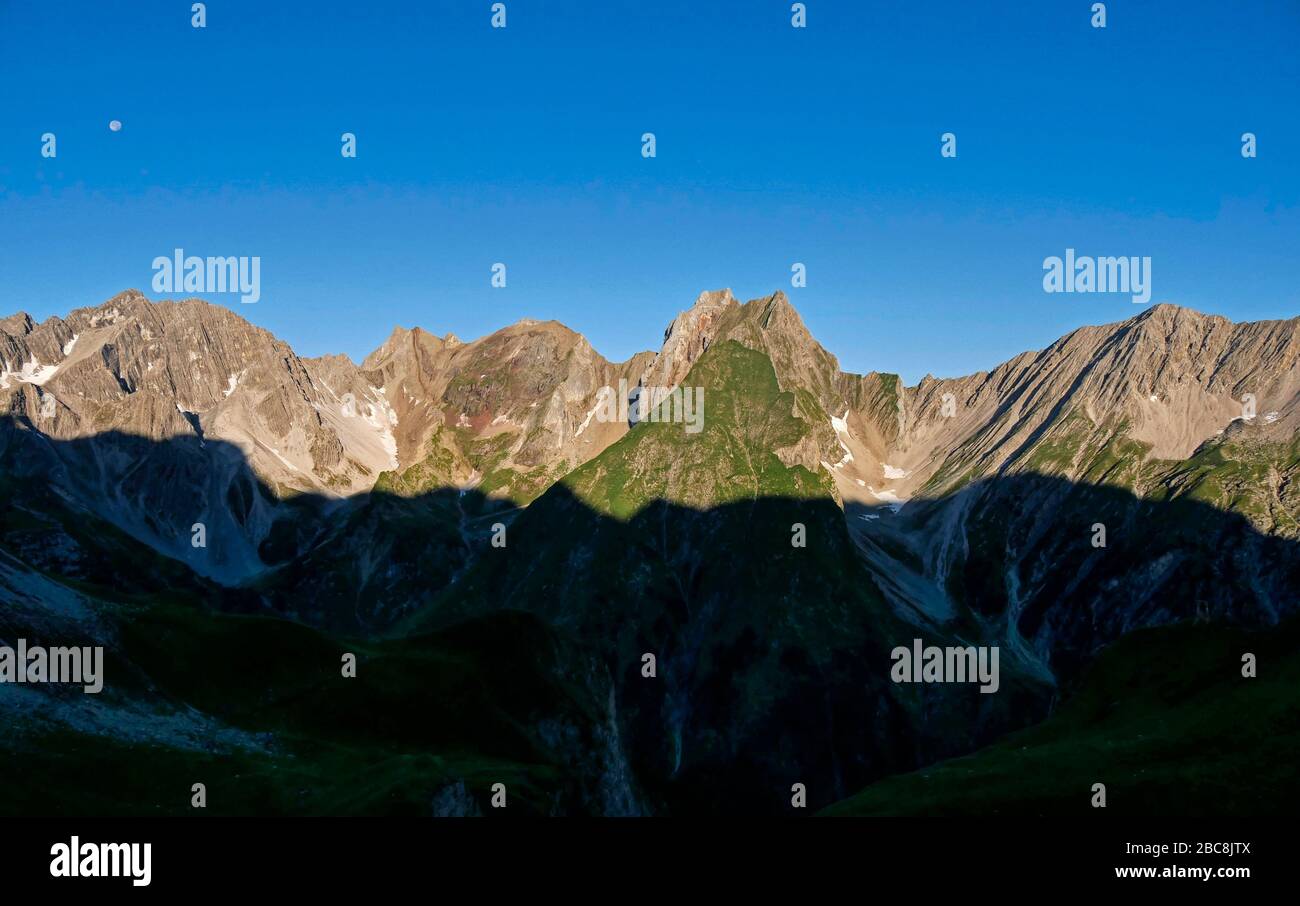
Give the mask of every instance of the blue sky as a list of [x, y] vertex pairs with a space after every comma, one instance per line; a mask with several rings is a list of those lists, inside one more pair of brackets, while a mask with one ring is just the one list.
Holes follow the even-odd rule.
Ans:
[[[359, 360], [398, 324], [474, 338], [525, 316], [563, 320], [612, 360], [658, 345], [665, 325], [702, 290], [730, 286], [742, 300], [785, 289], [815, 335], [851, 370], [947, 375], [978, 371], [1084, 324], [1126, 319], [1140, 310], [1126, 295], [1046, 295], [1041, 261], [1072, 246], [1079, 254], [1151, 256], [1154, 302], [1170, 301], [1244, 321], [1300, 314], [1300, 2], [1108, 2], [1106, 29], [1089, 26], [1091, 0], [890, 3], [807, 0], [808, 28], [792, 29], [787, 0], [507, 0], [507, 29], [490, 28], [490, 2], [208, 2], [208, 28], [190, 27], [190, 2], [0, 2], [0, 310], [44, 317], [101, 301], [130, 286], [151, 292], [151, 260], [180, 246], [193, 255], [260, 255], [263, 299], [254, 306], [211, 295], [309, 355], [341, 351]], [[340, 156], [342, 132], [357, 134], [358, 158]], [[957, 158], [940, 157], [941, 133], [957, 134]], [[791, 263], [807, 264], [807, 287], [790, 288]], [[1259, 157], [1242, 158], [1240, 135], [1257, 134]], [[58, 158], [40, 157], [42, 133], [56, 133]], [[508, 287], [492, 289], [490, 267], [507, 264]], [[657, 158], [640, 156], [645, 131], [657, 135]]]

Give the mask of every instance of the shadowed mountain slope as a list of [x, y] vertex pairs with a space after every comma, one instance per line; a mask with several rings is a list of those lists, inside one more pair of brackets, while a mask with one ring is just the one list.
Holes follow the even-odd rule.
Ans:
[[[0, 561], [3, 638], [55, 644], [104, 644], [109, 653], [107, 691], [97, 698], [50, 687], [0, 687], [10, 735], [5, 757], [52, 752], [42, 771], [63, 785], [62, 810], [123, 811], [134, 801], [182, 810], [187, 792], [166, 788], [194, 758], [212, 766], [232, 811], [433, 811], [434, 799], [458, 810], [482, 809], [494, 771], [536, 812], [781, 812], [794, 782], [807, 784], [812, 807], [828, 805], [872, 781], [969, 752], [1042, 718], [1094, 654], [1135, 626], [1204, 620], [1268, 627], [1277, 617], [1254, 598], [1197, 612], [1182, 592], [1231, 568], [1242, 549], [1262, 549], [1280, 571], [1279, 588], [1296, 569], [1295, 542], [1259, 535], [1246, 519], [1193, 500], [1171, 503], [1125, 501], [1122, 489], [1082, 487], [1043, 477], [1100, 508], [1127, 508], [1140, 538], [1165, 521], [1201, 527], [1203, 569], [1138, 599], [1116, 597], [1114, 616], [1042, 638], [1022, 613], [1019, 636], [1039, 639], [1048, 657], [1025, 657], [1006, 640], [997, 605], [974, 587], [949, 620], [920, 619], [890, 604], [880, 578], [856, 552], [841, 510], [825, 496], [747, 497], [700, 510], [651, 498], [619, 517], [582, 501], [606, 473], [593, 464], [591, 474], [555, 487], [508, 522], [506, 547], [493, 548], [490, 528], [462, 534], [454, 545], [437, 540], [450, 512], [486, 510], [496, 503], [456, 488], [410, 498], [374, 492], [352, 503], [399, 522], [409, 547], [384, 554], [384, 571], [447, 561], [447, 571], [388, 641], [367, 641], [304, 627], [348, 622], [330, 613], [361, 601], [346, 572], [316, 586], [229, 589], [159, 556], [40, 483], [7, 481]], [[919, 637], [929, 644], [1003, 644], [1000, 691], [984, 696], [972, 685], [902, 686], [889, 681], [890, 649]], [[92, 762], [119, 765], [123, 798], [97, 793], [72, 779]], [[359, 653], [358, 679], [341, 679], [338, 661], [345, 650]], [[680, 431], [680, 424], [642, 424], [628, 436]], [[790, 545], [794, 523], [805, 526], [807, 548]], [[656, 677], [643, 676], [644, 653], [656, 654]], [[12, 809], [41, 811], [37, 802], [10, 798]], [[358, 771], [376, 780], [352, 796]], [[131, 764], [158, 764], [157, 772], [134, 773]], [[304, 500], [302, 513], [328, 512]], [[1080, 548], [1104, 559], [1083, 537]], [[632, 453], [611, 447], [612, 460]]]
[[[197, 302], [155, 305], [133, 297], [37, 326], [24, 317], [5, 319], [0, 428], [0, 598], [5, 636], [105, 645], [114, 686], [101, 697], [0, 684], [0, 705], [18, 729], [6, 752], [58, 751], [47, 779], [66, 783], [100, 744], [130, 790], [164, 792], [128, 767], [149, 752], [178, 771], [198, 751], [241, 767], [222, 776], [233, 812], [268, 794], [274, 811], [473, 811], [492, 772], [508, 772], [532, 813], [772, 813], [786, 810], [792, 783], [805, 783], [811, 807], [825, 807], [878, 780], [969, 753], [1041, 720], [1079, 692], [1090, 664], [1133, 631], [1192, 623], [1266, 630], [1296, 614], [1299, 583], [1293, 321], [1244, 326], [1161, 306], [1120, 325], [1085, 329], [961, 386], [905, 388], [891, 375], [843, 375], [780, 293], [741, 305], [728, 292], [705, 294], [669, 328], [661, 353], [612, 366], [561, 325], [525, 321], [471, 344], [400, 330], [359, 368], [343, 358], [304, 360], [231, 314]], [[1002, 680], [992, 695], [970, 684], [905, 685], [890, 681], [891, 650], [912, 644], [998, 646]], [[618, 383], [690, 390], [704, 417], [692, 427], [671, 396], [633, 425], [597, 417], [596, 388]], [[1202, 419], [1179, 417], [1180, 439], [1162, 448], [1141, 408], [1174, 393]], [[72, 782], [64, 807], [123, 810]], [[351, 745], [325, 719], [336, 697], [359, 728]], [[319, 468], [335, 445], [373, 475]], [[376, 442], [387, 458], [378, 471], [348, 452]], [[191, 361], [188, 344], [207, 331], [226, 337]], [[364, 653], [356, 680], [339, 675], [342, 652]], [[379, 779], [363, 796], [346, 792], [358, 771]], [[259, 361], [223, 390], [214, 373]], [[1195, 651], [1195, 641], [1172, 634], [1171, 651]], [[285, 799], [281, 778], [307, 792]]]
[[[1106, 784], [1106, 814], [1181, 816], [1290, 816], [1300, 804], [1293, 756], [1300, 739], [1300, 625], [1294, 619], [1271, 632], [1250, 632], [1215, 624], [1186, 624], [1134, 632], [1105, 651], [1063, 697], [1064, 704], [1045, 722], [965, 757], [883, 780], [822, 812], [826, 815], [1096, 816], [1093, 785]], [[1242, 677], [1242, 658], [1247, 652], [1258, 658], [1259, 672], [1256, 678]]]

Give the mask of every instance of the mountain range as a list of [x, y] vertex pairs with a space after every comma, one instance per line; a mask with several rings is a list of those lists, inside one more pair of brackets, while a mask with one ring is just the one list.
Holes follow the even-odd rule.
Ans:
[[[1028, 738], [1045, 777], [1073, 777], [1068, 741], [1106, 738], [1120, 715], [1159, 741], [1166, 698], [1142, 695], [1142, 720], [1095, 702], [1117, 675], [1145, 677], [1143, 657], [1178, 665], [1181, 651], [1223, 660], [1218, 672], [1199, 664], [1198, 693], [1236, 702], [1242, 644], [1288, 637], [1300, 586], [1300, 320], [1241, 323], [1158, 304], [1123, 322], [1082, 328], [982, 373], [904, 385], [897, 375], [844, 373], [781, 292], [743, 303], [726, 290], [703, 293], [666, 328], [660, 348], [611, 363], [562, 323], [526, 319], [473, 342], [400, 327], [359, 365], [342, 356], [306, 358], [228, 309], [197, 300], [152, 303], [136, 290], [38, 324], [22, 313], [0, 320], [0, 605], [0, 635], [105, 645], [111, 679], [97, 699], [0, 685], [0, 706], [15, 728], [5, 753], [51, 752], [46, 780], [69, 793], [56, 804], [12, 790], [0, 807], [15, 811], [184, 810], [190, 775], [205, 765], [227, 811], [487, 813], [492, 778], [504, 778], [522, 808], [542, 814], [781, 813], [801, 782], [814, 809], [907, 811], [893, 790], [945, 810], [905, 785], [931, 765], [1004, 758], [1008, 739]], [[890, 650], [913, 641], [1001, 647], [1003, 678], [994, 696], [964, 685], [910, 686], [890, 682]], [[703, 430], [693, 434], [671, 418], [607, 419], [601, 394], [625, 386], [640, 394], [689, 386], [703, 394]], [[1115, 769], [1137, 790], [1191, 758], [1173, 734]], [[1237, 810], [1279, 809], [1299, 792], [1252, 761], [1255, 796], [1238, 797]], [[986, 808], [1036, 811], [1088, 806], [1049, 784], [1031, 796], [1019, 788]], [[92, 750], [121, 777], [122, 791], [99, 794], [74, 780]], [[1253, 758], [1300, 730], [1293, 684], [1290, 708], [1273, 715]], [[356, 679], [339, 677], [340, 653], [360, 653]], [[1197, 798], [1166, 796], [1165, 809], [1196, 809]], [[1214, 772], [1197, 767], [1206, 798], [1216, 795]], [[1086, 777], [1115, 754], [1108, 748], [1080, 769]]]

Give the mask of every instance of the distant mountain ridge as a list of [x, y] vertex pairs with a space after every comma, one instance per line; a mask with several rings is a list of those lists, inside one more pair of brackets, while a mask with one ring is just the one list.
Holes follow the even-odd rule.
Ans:
[[[201, 450], [207, 437], [232, 442], [281, 501], [308, 492], [341, 498], [374, 488], [409, 494], [440, 487], [475, 487], [489, 495], [524, 504], [626, 435], [629, 425], [595, 418], [600, 387], [676, 387], [710, 346], [730, 339], [771, 359], [779, 389], [793, 393], [793, 413], [808, 427], [797, 440], [772, 450], [784, 464], [824, 473], [841, 503], [895, 507], [914, 495], [942, 496], [977, 478], [1039, 470], [1072, 478], [1087, 472], [1087, 449], [1129, 443], [1128, 463], [1186, 459], [1204, 443], [1226, 435], [1281, 442], [1295, 439], [1300, 418], [1300, 319], [1239, 324], [1168, 305], [1157, 305], [1124, 322], [1078, 329], [1040, 352], [1026, 352], [986, 373], [903, 386], [895, 374], [847, 374], [808, 331], [783, 292], [742, 304], [725, 290], [704, 293], [666, 329], [661, 350], [612, 364], [559, 322], [522, 321], [472, 342], [399, 328], [358, 366], [343, 356], [300, 358], [288, 345], [227, 309], [197, 300], [153, 303], [135, 290], [39, 324], [21, 312], [0, 321], [0, 408], [51, 439], [87, 438], [112, 430], [153, 440], [190, 436], [200, 447], [191, 461], [154, 468], [150, 487], [131, 498], [129, 475], [142, 469], [104, 451], [60, 473], [97, 512], [154, 546], [228, 582], [246, 579], [265, 567], [256, 553], [275, 523], [278, 503], [233, 488], [229, 464], [206, 462]], [[216, 554], [197, 564], [187, 543], [191, 523], [228, 524], [231, 495], [251, 501]], [[159, 502], [196, 493], [202, 487], [209, 507], [182, 515]], [[1295, 514], [1288, 485], [1280, 514]], [[1249, 393], [1257, 417], [1243, 418]], [[1290, 531], [1285, 518], [1272, 520], [1276, 530]]]
[[[741, 304], [726, 290], [704, 294], [667, 328], [661, 350], [611, 364], [562, 324], [524, 320], [471, 343], [400, 328], [359, 365], [341, 356], [307, 359], [231, 312], [199, 301], [151, 303], [134, 292], [38, 325], [22, 314], [0, 321], [0, 629], [12, 636], [86, 637], [109, 647], [114, 672], [139, 678], [94, 712], [0, 687], [0, 708], [30, 734], [71, 730], [132, 749], [154, 735], [182, 754], [202, 739], [308, 778], [341, 770], [315, 759], [296, 769], [253, 731], [271, 724], [290, 751], [315, 752], [331, 732], [324, 712], [300, 715], [298, 679], [269, 674], [236, 690], [198, 685], [170, 648], [202, 654], [210, 639], [236, 634], [257, 651], [288, 645], [321, 691], [337, 683], [337, 645], [366, 643], [393, 688], [420, 688], [397, 664], [418, 663], [442, 684], [429, 699], [451, 722], [421, 730], [389, 687], [355, 686], [354, 714], [378, 712], [371, 747], [353, 752], [358, 764], [408, 745], [420, 770], [390, 780], [403, 808], [468, 811], [492, 758], [507, 756], [529, 780], [529, 809], [608, 813], [782, 810], [795, 769], [813, 807], [829, 805], [881, 777], [968, 752], [1042, 717], [1103, 649], [1139, 629], [1203, 622], [1254, 630], [1275, 627], [1300, 610], [1300, 439], [1296, 432], [1297, 320], [1241, 324], [1162, 305], [1121, 323], [1083, 329], [985, 373], [905, 387], [893, 374], [849, 375], [810, 334], [783, 292]], [[889, 650], [921, 638], [932, 644], [1000, 646], [1002, 678], [997, 696], [958, 683], [922, 688], [889, 683]], [[705, 404], [702, 431], [657, 418], [630, 425], [597, 417], [601, 387], [699, 387]], [[505, 684], [484, 724], [452, 694], [481, 668]], [[515, 637], [521, 684], [502, 673], [492, 638], [503, 630]], [[451, 741], [475, 752], [465, 764], [420, 761]], [[339, 794], [306, 778], [319, 803]], [[642, 674], [645, 653], [656, 656], [655, 678]]]

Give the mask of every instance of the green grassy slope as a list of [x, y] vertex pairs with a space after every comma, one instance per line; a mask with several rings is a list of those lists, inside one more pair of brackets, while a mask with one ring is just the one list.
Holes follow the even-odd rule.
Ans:
[[[438, 632], [385, 641], [351, 639], [273, 616], [235, 612], [259, 609], [257, 593], [212, 585], [98, 520], [70, 510], [42, 486], [3, 487], [9, 505], [0, 510], [0, 640], [105, 647], [104, 691], [93, 696], [65, 687], [0, 687], [0, 775], [15, 780], [0, 785], [0, 814], [191, 814], [190, 786], [203, 781], [208, 791], [208, 814], [430, 814], [438, 797], [463, 784], [465, 793], [441, 808], [476, 806], [488, 815], [491, 784], [507, 784], [510, 814], [599, 813], [629, 809], [628, 790], [610, 789], [620, 755], [608, 738], [608, 676], [596, 663], [534, 617], [521, 613], [490, 614]], [[358, 657], [356, 678], [342, 676], [343, 653]], [[405, 533], [418, 538], [421, 526], [412, 523]]]
[[[1300, 771], [1294, 759], [1300, 748], [1300, 623], [1293, 622], [1274, 631], [1253, 633], [1211, 625], [1185, 625], [1135, 632], [1108, 648], [1082, 677], [1076, 690], [1048, 720], [966, 757], [952, 759], [912, 773], [890, 777], [823, 811], [824, 815], [1052, 815], [1092, 813], [1100, 819], [1107, 813], [1174, 815], [1291, 814], [1300, 803]], [[1241, 677], [1242, 655], [1247, 651], [1258, 657], [1258, 677]], [[1092, 784], [1106, 784], [1107, 810], [1091, 808]]]
[[[201, 781], [207, 785], [209, 814], [429, 814], [436, 794], [460, 782], [485, 814], [493, 782], [507, 784], [510, 814], [600, 811], [593, 795], [601, 765], [583, 762], [583, 748], [599, 748], [591, 735], [604, 719], [598, 686], [552, 633], [524, 614], [498, 615], [425, 637], [366, 645], [333, 639], [298, 624], [273, 618], [215, 615], [168, 603], [124, 608], [116, 617], [120, 643], [107, 655], [105, 699], [89, 705], [121, 708], [132, 716], [101, 733], [47, 719], [10, 725], [0, 752], [0, 770], [24, 782], [0, 785], [0, 814], [190, 814], [190, 784]], [[165, 728], [177, 712], [200, 719], [199, 735], [167, 741]], [[341, 656], [347, 650], [359, 658], [356, 678], [342, 677]], [[551, 733], [572, 735], [572, 750], [556, 745]], [[147, 734], [131, 730], [136, 719], [153, 724]]]
[[[770, 359], [738, 343], [726, 341], [712, 345], [682, 383], [705, 388], [705, 429], [692, 435], [680, 423], [647, 421], [547, 492], [512, 523], [506, 548], [486, 552], [453, 588], [402, 628], [416, 632], [502, 609], [524, 609], [571, 634], [604, 660], [615, 680], [622, 723], [640, 775], [672, 813], [723, 810], [769, 812], [785, 807], [791, 781], [806, 782], [814, 803], [828, 803], [857, 783], [920, 760], [964, 750], [1042, 712], [1047, 697], [1004, 663], [1004, 692], [995, 702], [969, 688], [945, 690], [941, 702], [924, 702], [888, 682], [889, 648], [912, 640], [916, 631], [893, 615], [857, 557], [826, 472], [786, 465], [773, 451], [802, 443], [812, 428], [795, 393], [780, 391]], [[659, 673], [652, 680], [640, 674], [645, 653], [655, 654]], [[796, 524], [801, 526], [806, 545], [792, 545]]]

